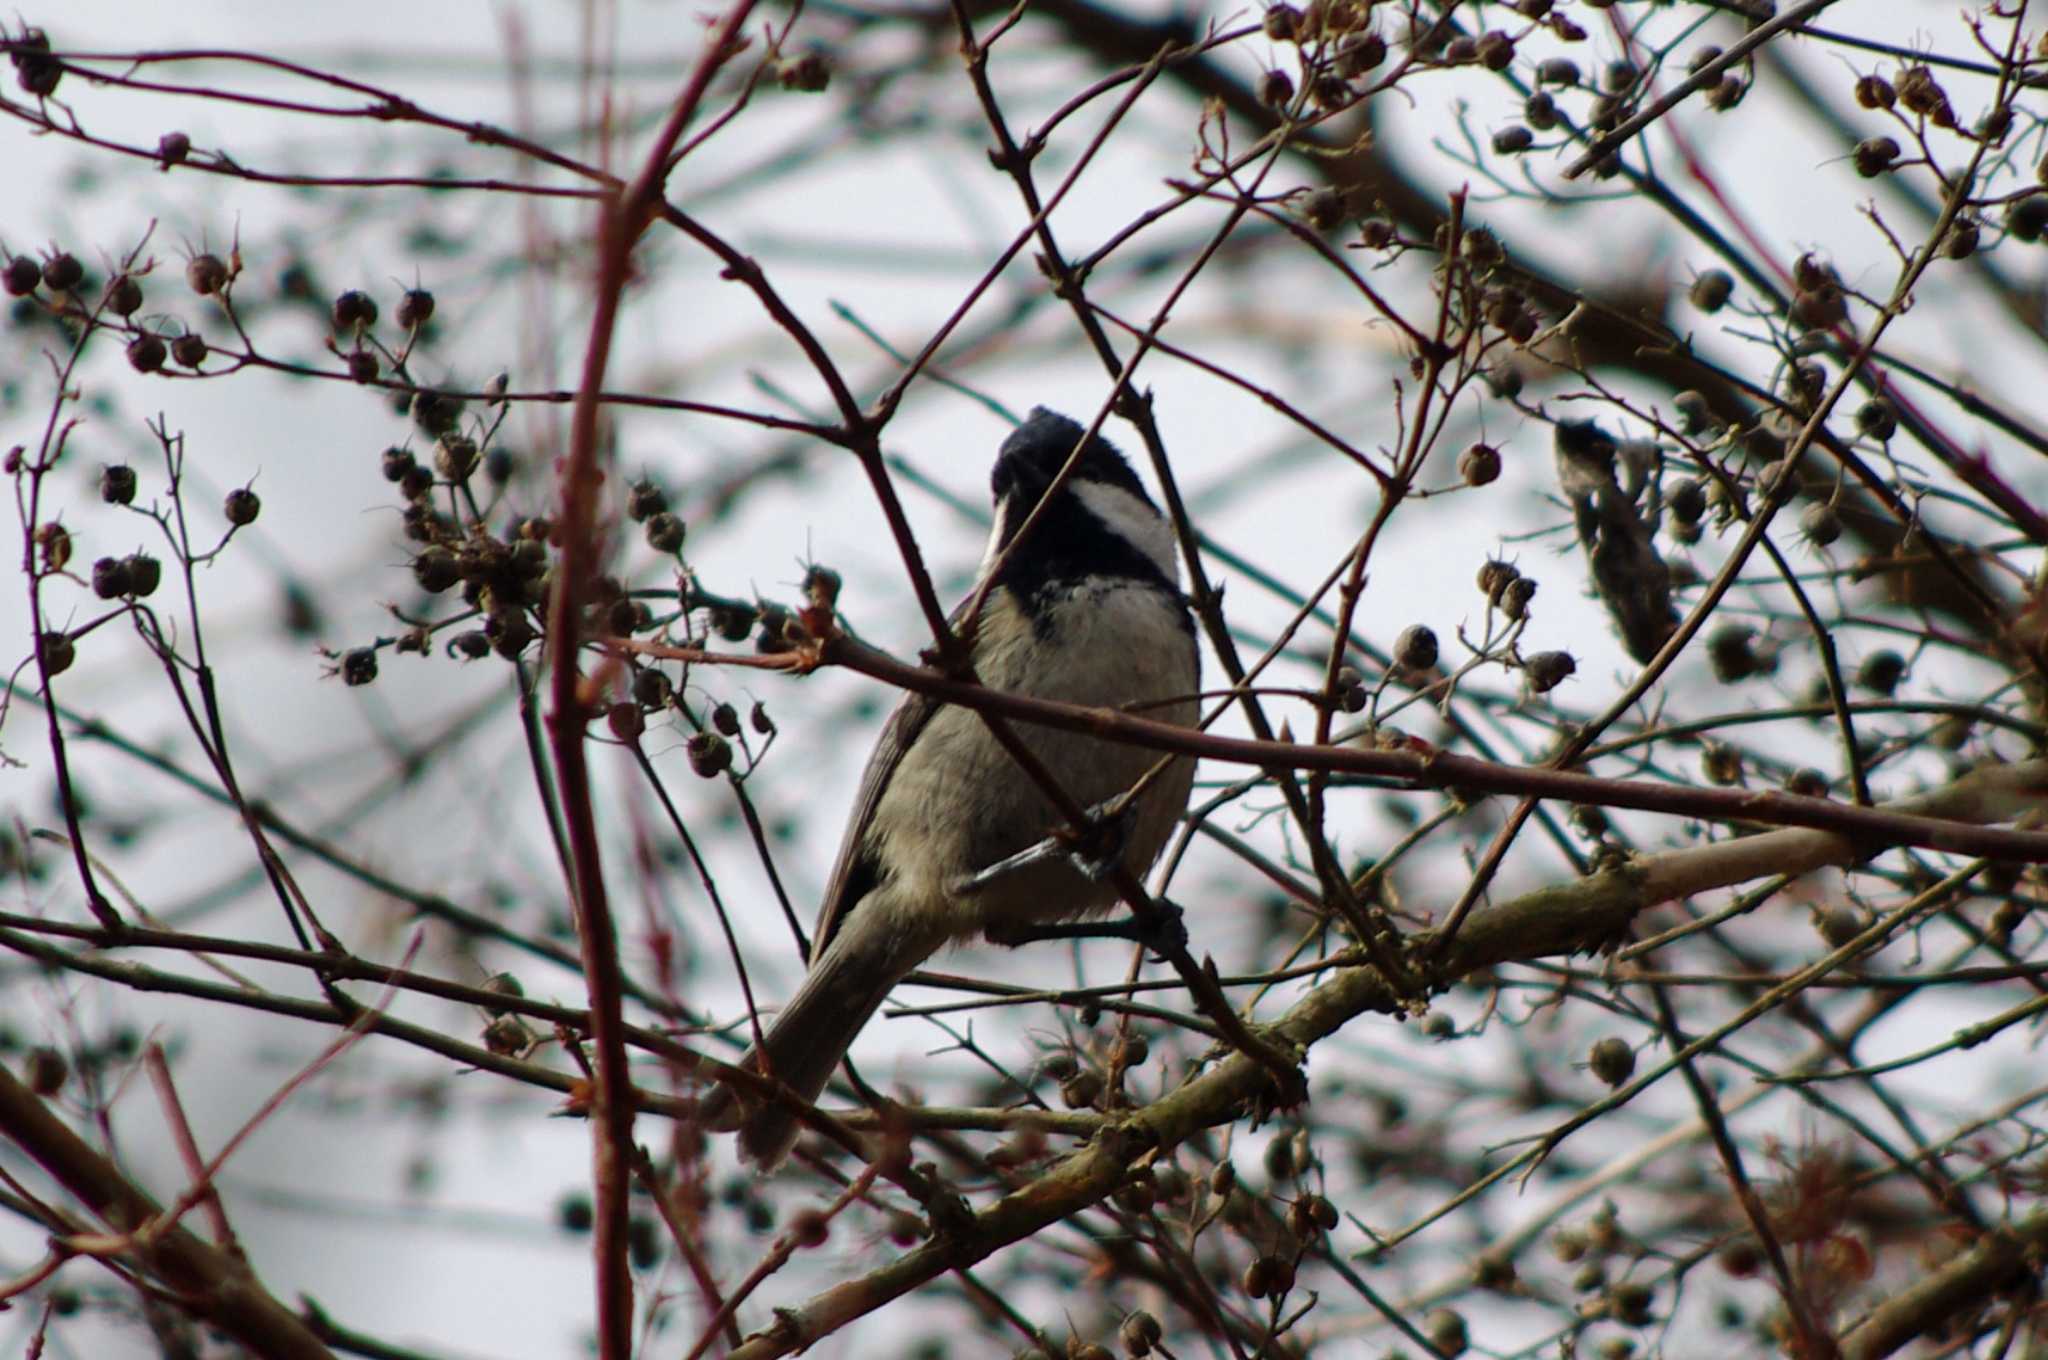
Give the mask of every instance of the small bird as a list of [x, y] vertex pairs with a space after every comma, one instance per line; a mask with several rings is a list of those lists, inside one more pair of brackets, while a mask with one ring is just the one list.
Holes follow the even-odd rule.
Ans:
[[[894, 711], [868, 761], [821, 906], [805, 982], [742, 1062], [815, 1102], [854, 1039], [897, 983], [940, 948], [978, 936], [1012, 939], [1037, 927], [1108, 913], [1117, 903], [1115, 888], [1060, 853], [1027, 854], [1065, 823], [1058, 810], [972, 710], [909, 693]], [[1088, 439], [1073, 473], [1014, 552], [1003, 555], [1086, 434], [1077, 422], [1040, 407], [1004, 441], [991, 476], [995, 521], [976, 588], [994, 578], [977, 618], [963, 621], [967, 600], [953, 612], [978, 677], [994, 690], [1090, 706], [1139, 709], [1144, 716], [1192, 726], [1198, 715], [1199, 659], [1192, 616], [1180, 587], [1172, 533], [1125, 458], [1100, 436]], [[1012, 722], [1012, 729], [1075, 804], [1094, 809], [1131, 789], [1160, 759], [1156, 752], [1064, 731]], [[1180, 756], [1130, 802], [1117, 824], [1121, 863], [1137, 874], [1151, 867], [1187, 804], [1194, 762]], [[765, 1172], [779, 1164], [795, 1140], [800, 1124], [785, 1105], [755, 1100], [723, 1085], [706, 1096], [701, 1116], [712, 1130], [739, 1130], [741, 1155]]]

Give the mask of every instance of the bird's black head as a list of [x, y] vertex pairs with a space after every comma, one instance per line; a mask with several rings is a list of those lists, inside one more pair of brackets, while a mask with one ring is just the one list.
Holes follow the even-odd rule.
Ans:
[[[1171, 532], [1124, 456], [1100, 436], [1088, 439], [1074, 473], [1017, 550], [1008, 554], [999, 582], [1028, 596], [1043, 590], [1095, 579], [1138, 579], [1178, 591]], [[1019, 528], [1034, 511], [1086, 432], [1081, 424], [1041, 406], [1003, 442], [991, 478], [997, 521], [990, 554], [1008, 549]]]
[[[1008, 501], [1018, 513], [1029, 514], [1081, 441], [1085, 428], [1068, 417], [1041, 406], [1003, 442], [991, 478], [991, 491], [998, 502]], [[1089, 439], [1068, 486], [1083, 480], [1098, 482], [1128, 492], [1149, 507], [1152, 503], [1125, 457], [1107, 441], [1098, 436]]]

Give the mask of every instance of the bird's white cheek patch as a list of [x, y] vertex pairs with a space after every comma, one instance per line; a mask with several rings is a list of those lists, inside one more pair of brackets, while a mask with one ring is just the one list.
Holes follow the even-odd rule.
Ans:
[[1123, 489], [1100, 482], [1077, 480], [1069, 485], [1070, 493], [1112, 533], [1129, 542], [1155, 564], [1166, 579], [1177, 583], [1179, 579], [1171, 531], [1163, 517], [1138, 497]]

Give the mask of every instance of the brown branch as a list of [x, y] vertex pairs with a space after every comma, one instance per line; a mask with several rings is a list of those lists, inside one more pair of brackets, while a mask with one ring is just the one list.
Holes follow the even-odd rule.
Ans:
[[181, 1227], [151, 1228], [163, 1210], [53, 1114], [45, 1103], [4, 1069], [0, 1069], [0, 1130], [126, 1241], [112, 1254], [162, 1285], [187, 1313], [227, 1332], [259, 1355], [286, 1360], [331, 1360], [331, 1353], [298, 1317], [269, 1294], [249, 1266], [235, 1255], [215, 1248]]

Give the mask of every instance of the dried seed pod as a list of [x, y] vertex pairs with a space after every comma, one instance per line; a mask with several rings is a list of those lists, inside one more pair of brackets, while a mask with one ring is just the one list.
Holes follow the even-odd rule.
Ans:
[[1428, 626], [1416, 624], [1406, 627], [1397, 637], [1393, 651], [1393, 658], [1396, 664], [1410, 670], [1426, 670], [1436, 664], [1440, 651], [1438, 638]]
[[78, 287], [84, 280], [84, 269], [76, 257], [67, 252], [59, 252], [45, 261], [42, 267], [42, 280], [44, 285], [55, 292], [69, 292]]
[[340, 674], [345, 684], [352, 687], [364, 686], [374, 682], [378, 673], [378, 660], [375, 647], [363, 647], [350, 650], [341, 659]]
[[1384, 63], [1388, 54], [1386, 40], [1374, 31], [1352, 37], [1340, 47], [1337, 57], [1337, 70], [1339, 75], [1347, 79], [1354, 79], [1364, 75]]
[[1582, 79], [1582, 72], [1577, 63], [1568, 58], [1554, 57], [1541, 62], [1536, 71], [1537, 84], [1564, 87], [1578, 86]]
[[1528, 617], [1529, 607], [1538, 586], [1536, 581], [1527, 577], [1519, 577], [1504, 589], [1499, 600], [1499, 607], [1506, 618], [1519, 621]]
[[170, 353], [173, 360], [184, 367], [197, 370], [204, 363], [209, 351], [206, 341], [197, 332], [186, 332], [170, 342]]
[[226, 285], [229, 278], [228, 266], [217, 256], [209, 253], [202, 253], [192, 257], [186, 264], [185, 276], [188, 286], [196, 295], [207, 296], [218, 294]]
[[1277, 4], [1267, 10], [1262, 18], [1262, 29], [1265, 37], [1276, 42], [1297, 42], [1303, 17], [1302, 12], [1291, 4]]
[[164, 134], [158, 139], [157, 154], [160, 169], [167, 169], [174, 165], [183, 163], [189, 155], [191, 148], [189, 135], [179, 131], [173, 131]]
[[1271, 108], [1283, 108], [1292, 103], [1296, 92], [1293, 80], [1286, 72], [1278, 69], [1269, 69], [1261, 75], [1257, 88], [1257, 96], [1261, 103]]
[[1449, 1360], [1462, 1354], [1469, 1347], [1469, 1335], [1466, 1322], [1460, 1313], [1448, 1308], [1439, 1308], [1428, 1314], [1423, 1323], [1423, 1331], [1439, 1354]]
[[359, 347], [352, 350], [347, 357], [347, 368], [351, 380], [359, 384], [367, 384], [377, 380], [381, 372], [381, 363], [375, 351]]
[[138, 598], [147, 598], [155, 593], [161, 582], [161, 563], [157, 558], [147, 553], [137, 552], [122, 560], [129, 580], [129, 593]]
[[668, 555], [679, 553], [685, 540], [685, 527], [682, 521], [672, 513], [662, 512], [648, 517], [643, 526], [643, 533], [647, 542], [655, 551]]
[[1576, 663], [1569, 653], [1560, 650], [1541, 652], [1527, 658], [1524, 666], [1525, 676], [1531, 689], [1537, 693], [1548, 693], [1576, 670]]
[[353, 331], [374, 326], [378, 317], [378, 308], [374, 299], [366, 292], [354, 289], [345, 291], [336, 297], [331, 308], [333, 327], [339, 331]]
[[1843, 527], [1838, 513], [1833, 506], [1824, 502], [1817, 502], [1807, 507], [1801, 514], [1800, 525], [1802, 533], [1808, 542], [1820, 547], [1826, 547], [1840, 539]]
[[9, 295], [19, 297], [33, 293], [41, 285], [43, 269], [34, 259], [24, 256], [17, 256], [8, 260], [4, 272], [4, 288]]
[[1855, 425], [1860, 433], [1883, 442], [1889, 441], [1897, 429], [1897, 410], [1890, 400], [1882, 396], [1871, 398], [1862, 403], [1855, 414]]
[[236, 527], [243, 527], [254, 522], [259, 516], [261, 509], [261, 498], [247, 486], [231, 490], [224, 499], [223, 512], [229, 523]]
[[1811, 767], [1802, 767], [1792, 772], [1786, 779], [1784, 786], [1787, 792], [1802, 796], [1819, 798], [1828, 796], [1829, 781], [1822, 772]]
[[1888, 171], [1901, 154], [1900, 143], [1888, 136], [1874, 136], [1863, 140], [1857, 144], [1852, 153], [1852, 160], [1858, 175], [1867, 178], [1873, 178]]
[[2030, 196], [2013, 202], [2007, 209], [2005, 217], [2006, 230], [2014, 239], [2030, 243], [2038, 241], [2048, 230], [2048, 194], [2038, 192]]
[[1512, 124], [1495, 132], [1491, 139], [1492, 148], [1497, 154], [1510, 155], [1526, 151], [1533, 145], [1534, 136], [1529, 127], [1519, 124]]
[[95, 596], [101, 599], [114, 599], [131, 593], [132, 585], [125, 560], [112, 557], [102, 557], [94, 563], [91, 574], [91, 584]]
[[1707, 498], [1701, 483], [1697, 479], [1687, 478], [1678, 482], [1668, 493], [1666, 503], [1674, 519], [1682, 524], [1696, 525], [1704, 515], [1707, 507]]
[[413, 330], [426, 324], [434, 314], [437, 303], [432, 293], [422, 288], [412, 288], [404, 292], [395, 311], [395, 320], [399, 326], [408, 330]]
[[1625, 1040], [1609, 1035], [1597, 1041], [1589, 1049], [1587, 1065], [1589, 1070], [1610, 1088], [1617, 1088], [1629, 1079], [1635, 1069], [1635, 1052]]
[[1740, 783], [1743, 776], [1743, 757], [1737, 749], [1724, 743], [1709, 741], [1703, 744], [1702, 755], [1702, 769], [1708, 782], [1717, 786], [1729, 787]]
[[412, 571], [418, 585], [428, 593], [439, 594], [451, 588], [461, 580], [461, 572], [458, 560], [453, 553], [438, 547], [431, 547], [413, 560]]
[[1558, 127], [1559, 117], [1555, 99], [1546, 91], [1538, 89], [1527, 97], [1523, 106], [1523, 117], [1532, 128], [1541, 131], [1549, 131]]
[[1119, 1328], [1119, 1339], [1127, 1355], [1137, 1360], [1150, 1354], [1163, 1337], [1163, 1330], [1158, 1319], [1150, 1312], [1140, 1309], [1126, 1316]]
[[168, 356], [168, 347], [162, 338], [152, 333], [145, 333], [132, 339], [126, 347], [127, 360], [135, 370], [142, 373], [153, 373], [161, 370]]
[[1460, 455], [1456, 465], [1461, 479], [1468, 487], [1477, 487], [1489, 484], [1499, 477], [1502, 466], [1501, 456], [1497, 448], [1483, 443], [1476, 443], [1466, 448]]
[[1733, 291], [1733, 278], [1724, 270], [1716, 268], [1703, 271], [1696, 277], [1689, 291], [1691, 303], [1707, 314], [1717, 313], [1729, 300]]
[[775, 69], [776, 78], [781, 88], [787, 91], [803, 93], [817, 93], [828, 89], [831, 76], [831, 66], [823, 54], [813, 51], [779, 61]]
[[1344, 222], [1347, 210], [1343, 195], [1335, 190], [1325, 188], [1313, 191], [1302, 198], [1300, 210], [1302, 218], [1318, 231], [1332, 231]]
[[108, 504], [125, 505], [132, 503], [137, 489], [137, 477], [133, 468], [123, 464], [114, 464], [102, 467], [99, 483], [99, 493], [102, 500]]
[[1906, 665], [1904, 658], [1895, 651], [1884, 648], [1867, 656], [1859, 667], [1855, 678], [1857, 685], [1888, 698], [1895, 692], [1905, 673]]
[[1883, 77], [1874, 74], [1858, 77], [1854, 87], [1854, 96], [1858, 105], [1866, 109], [1875, 110], [1890, 109], [1896, 101], [1896, 92], [1892, 84]]
[[1507, 34], [1499, 30], [1491, 30], [1481, 35], [1477, 43], [1477, 56], [1480, 63], [1488, 70], [1499, 71], [1507, 69], [1512, 63], [1516, 54], [1516, 42]]

